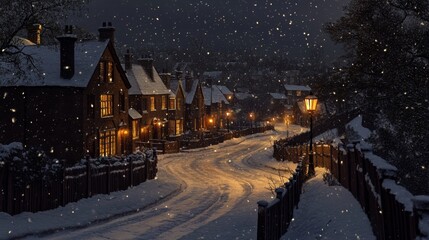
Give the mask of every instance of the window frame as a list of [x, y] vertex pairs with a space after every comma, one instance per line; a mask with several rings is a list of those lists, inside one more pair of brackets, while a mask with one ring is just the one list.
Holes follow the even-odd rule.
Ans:
[[150, 111], [156, 111], [156, 100], [155, 96], [151, 96], [150, 99]]
[[[114, 114], [114, 108], [113, 110], [114, 102], [114, 98], [113, 94], [101, 94], [100, 97], [100, 116], [101, 118], [105, 118], [112, 117]], [[106, 97], [105, 99], [103, 98]]]
[[166, 110], [167, 108], [167, 97], [166, 95], [162, 95], [161, 98], [161, 110]]
[[117, 141], [116, 130], [114, 129], [108, 129], [110, 130], [100, 131], [99, 134], [99, 156], [104, 157], [108, 157], [116, 154], [117, 146], [116, 139]]

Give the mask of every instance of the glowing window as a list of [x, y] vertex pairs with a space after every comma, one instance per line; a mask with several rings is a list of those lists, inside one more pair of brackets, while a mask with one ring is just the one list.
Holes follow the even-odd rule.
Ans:
[[101, 117], [106, 117], [113, 116], [113, 95], [107, 94], [105, 94], [100, 96], [100, 107]]
[[104, 131], [100, 132], [99, 143], [100, 156], [104, 157], [111, 156], [116, 154], [116, 131], [114, 130], [107, 130], [109, 131]]

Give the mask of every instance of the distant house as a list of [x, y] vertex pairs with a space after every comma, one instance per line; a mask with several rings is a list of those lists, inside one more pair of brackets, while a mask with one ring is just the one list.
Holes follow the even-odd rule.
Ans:
[[204, 98], [200, 81], [198, 79], [194, 79], [193, 72], [189, 63], [182, 62], [175, 65], [174, 70], [174, 74], [171, 80], [171, 84], [178, 85], [180, 81], [185, 97], [185, 112], [184, 131], [199, 131], [205, 128], [204, 120], [205, 112]]
[[169, 103], [168, 110], [169, 108], [168, 119], [169, 123], [168, 124], [168, 134], [170, 138], [174, 138], [178, 137], [182, 135], [184, 131], [185, 113], [185, 92], [184, 92], [181, 80], [177, 81], [172, 81], [172, 77], [170, 73], [160, 73], [160, 76], [167, 88], [169, 88], [171, 91], [169, 98]]
[[121, 66], [113, 44], [115, 28], [105, 22], [99, 30], [100, 34], [99, 41], [76, 42], [77, 38], [72, 31], [72, 26], [67, 26], [64, 34], [57, 38], [60, 44], [59, 49], [49, 46], [27, 46], [23, 49], [24, 53], [32, 55], [36, 66], [40, 74], [35, 71], [28, 72], [24, 78], [18, 79], [11, 75], [6, 75], [0, 77], [0, 126], [0, 142], [4, 144], [17, 141], [28, 147], [40, 148], [53, 158], [65, 159], [71, 164], [88, 155], [95, 157], [117, 155], [132, 151], [128, 146], [129, 121], [128, 90], [131, 86]]
[[127, 54], [125, 57], [125, 70], [131, 85], [129, 90], [130, 106], [142, 116], [140, 119], [132, 119], [132, 131], [133, 147], [137, 146], [138, 142], [147, 141], [154, 139], [166, 139], [168, 132], [168, 120], [169, 116], [168, 108], [171, 91], [165, 86], [161, 78], [153, 65], [153, 59], [150, 57], [144, 57], [137, 60], [138, 64], [133, 64], [131, 60], [131, 55]]
[[229, 104], [229, 103], [217, 85], [203, 87], [203, 91], [205, 106], [205, 115], [206, 117], [205, 124], [208, 129], [215, 129], [224, 128], [226, 124], [225, 120], [226, 118], [226, 110], [227, 110], [225, 106]]
[[269, 107], [267, 105], [267, 108], [269, 108], [271, 115], [272, 114], [280, 116], [287, 114], [289, 104], [288, 106], [287, 102], [287, 98], [285, 94], [281, 93], [269, 93]]
[[287, 102], [285, 102], [289, 105], [294, 105], [296, 102], [301, 100], [305, 98], [311, 92], [311, 88], [307, 86], [297, 85], [293, 85], [285, 84], [284, 86], [285, 92], [286, 98], [287, 96]]
[[228, 102], [232, 102], [234, 97], [234, 93], [227, 87], [222, 85], [216, 85], [216, 86], [222, 93], [227, 100]]

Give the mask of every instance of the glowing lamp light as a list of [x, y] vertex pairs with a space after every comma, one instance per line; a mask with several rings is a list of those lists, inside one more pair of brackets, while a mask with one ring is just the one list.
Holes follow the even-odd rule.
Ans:
[[209, 121], [211, 123], [213, 123], [213, 119], [210, 118]]
[[318, 101], [317, 97], [315, 96], [310, 92], [310, 96], [309, 94], [306, 98], [305, 96], [305, 105], [306, 111], [310, 112], [314, 112], [316, 110]]

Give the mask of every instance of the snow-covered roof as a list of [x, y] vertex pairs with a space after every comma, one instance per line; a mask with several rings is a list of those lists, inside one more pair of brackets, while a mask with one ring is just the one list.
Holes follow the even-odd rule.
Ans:
[[230, 91], [226, 86], [220, 85], [214, 85], [225, 95], [230, 95], [234, 93]]
[[186, 97], [186, 104], [192, 104], [192, 102], [194, 98], [199, 82], [199, 80], [193, 80], [192, 83], [192, 87], [190, 92], [187, 92]]
[[291, 85], [285, 84], [284, 86], [286, 90], [297, 91], [311, 91], [311, 88], [307, 86], [299, 85]]
[[286, 95], [282, 93], [270, 93], [270, 94], [273, 99], [282, 100], [287, 99]]
[[75, 75], [70, 79], [64, 79], [60, 77], [60, 54], [59, 47], [53, 46], [44, 46], [28, 45], [23, 48], [23, 53], [31, 55], [34, 59], [34, 63], [38, 70], [38, 72], [34, 71], [28, 71], [26, 75], [19, 79], [12, 74], [10, 75], [3, 75], [0, 79], [0, 86], [54, 86], [77, 87], [86, 87], [88, 84], [97, 66], [99, 61], [107, 46], [109, 41], [90, 41], [86, 42], [75, 43]]
[[14, 37], [13, 37], [11, 42], [13, 45], [20, 46], [33, 46], [37, 45], [28, 39], [17, 36], [16, 36]]
[[244, 99], [252, 97], [252, 95], [248, 93], [235, 93], [234, 95], [236, 99], [240, 100], [244, 100]]
[[210, 106], [212, 102], [213, 103], [219, 103], [224, 102], [225, 104], [229, 104], [229, 103], [225, 97], [219, 89], [215, 85], [211, 87], [204, 87], [202, 88], [204, 97], [204, 101], [206, 106]]
[[221, 77], [222, 73], [222, 71], [207, 71], [203, 73], [203, 76], [208, 77], [215, 79], [217, 79]]
[[170, 94], [171, 90], [167, 89], [155, 68], [152, 66], [152, 77], [149, 75], [142, 65], [136, 64], [132, 64], [131, 69], [126, 69], [126, 74], [131, 85], [131, 87], [129, 90], [129, 95], [155, 95]]
[[135, 120], [136, 119], [141, 119], [142, 117], [142, 115], [136, 110], [132, 108], [131, 107], [128, 111], [129, 116], [133, 119]]
[[179, 83], [180, 84], [178, 80], [173, 80], [172, 78], [170, 81], [170, 88], [173, 93], [177, 93], [179, 87]]

